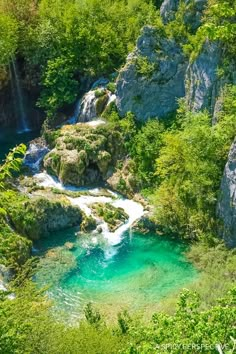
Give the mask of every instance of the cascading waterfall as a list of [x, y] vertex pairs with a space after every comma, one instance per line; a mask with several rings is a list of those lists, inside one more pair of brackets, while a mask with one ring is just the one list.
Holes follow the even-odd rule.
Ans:
[[18, 132], [19, 133], [30, 131], [30, 129], [28, 125], [27, 116], [25, 111], [23, 95], [18, 72], [17, 64], [13, 58], [12, 57], [10, 68], [11, 73], [12, 89], [13, 95], [16, 95], [16, 100], [17, 110], [16, 110], [19, 115], [20, 121]]
[[[144, 208], [141, 204], [134, 201], [125, 198], [121, 198], [117, 193], [113, 192], [108, 189], [107, 191], [110, 196], [99, 196], [99, 188], [95, 188], [93, 189], [88, 189], [91, 195], [87, 196], [87, 195], [75, 198], [71, 197], [67, 197], [71, 204], [79, 207], [88, 216], [92, 216], [96, 219], [96, 215], [93, 215], [92, 208], [93, 203], [109, 203], [117, 208], [121, 208], [125, 211], [129, 218], [124, 224], [117, 228], [115, 232], [110, 232], [107, 223], [101, 220], [97, 220], [100, 227], [101, 227], [103, 236], [107, 239], [109, 245], [114, 246], [120, 243], [122, 239], [122, 235], [131, 228], [133, 224], [145, 214]], [[44, 172], [33, 175], [37, 181], [39, 186], [45, 187], [56, 188], [60, 190], [78, 191], [83, 189], [70, 186], [65, 186], [60, 183], [56, 178], [49, 175], [45, 172]]]

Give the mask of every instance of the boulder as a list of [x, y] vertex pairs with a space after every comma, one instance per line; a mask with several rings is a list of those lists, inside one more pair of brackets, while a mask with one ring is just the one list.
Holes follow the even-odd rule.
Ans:
[[138, 190], [138, 183], [134, 173], [134, 164], [133, 160], [129, 159], [126, 159], [123, 163], [121, 167], [115, 171], [111, 177], [107, 180], [107, 183], [111, 189], [120, 193], [124, 195], [128, 196], [132, 198], [137, 190]]
[[56, 197], [52, 200], [42, 197], [33, 197], [33, 198], [24, 200], [20, 203], [9, 210], [9, 217], [14, 228], [20, 233], [27, 236], [33, 240], [39, 239], [43, 237], [48, 237], [50, 233], [75, 226], [81, 224], [83, 215], [79, 208], [71, 205], [68, 200], [62, 197]]
[[123, 159], [125, 152], [124, 139], [121, 133], [108, 125], [104, 124], [99, 126], [91, 126], [87, 124], [79, 124], [72, 126], [64, 126], [60, 131], [59, 136], [56, 140], [55, 144], [55, 148], [46, 155], [44, 161], [44, 166], [48, 172], [55, 175], [65, 184], [71, 184], [77, 186], [93, 185], [107, 180], [112, 174], [115, 166], [118, 159]]

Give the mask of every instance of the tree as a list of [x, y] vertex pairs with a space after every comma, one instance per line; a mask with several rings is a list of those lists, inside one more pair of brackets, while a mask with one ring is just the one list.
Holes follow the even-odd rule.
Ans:
[[8, 178], [12, 178], [13, 173], [15, 172], [19, 172], [22, 164], [22, 157], [25, 153], [26, 151], [26, 147], [24, 144], [20, 144], [20, 145], [12, 149], [7, 156], [3, 165], [0, 166], [0, 189], [4, 189], [5, 182], [6, 182]]
[[143, 187], [150, 186], [154, 184], [156, 179], [155, 172], [156, 168], [155, 161], [159, 155], [163, 142], [163, 138], [162, 138], [164, 130], [164, 125], [157, 120], [150, 120], [141, 128], [134, 138], [132, 143], [131, 154], [135, 162], [137, 175]]
[[18, 43], [18, 26], [17, 22], [14, 18], [9, 15], [4, 14], [0, 12], [0, 65], [6, 65], [10, 62], [16, 51]]
[[46, 71], [44, 75], [43, 82], [44, 90], [38, 103], [39, 106], [45, 109], [49, 118], [52, 118], [56, 111], [60, 108], [65, 104], [72, 103], [75, 99], [77, 95], [78, 87], [78, 82], [74, 78], [75, 69], [74, 65], [73, 58], [67, 57], [60, 57], [53, 60], [49, 60], [48, 62]]

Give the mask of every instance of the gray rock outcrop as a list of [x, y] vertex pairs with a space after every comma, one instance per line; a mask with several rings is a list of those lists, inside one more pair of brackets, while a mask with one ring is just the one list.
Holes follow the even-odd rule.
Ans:
[[133, 112], [138, 120], [140, 121], [155, 117], [164, 117], [176, 110], [178, 98], [184, 97], [185, 91], [184, 80], [187, 64], [180, 47], [173, 39], [168, 39], [160, 36], [155, 28], [148, 26], [144, 27], [141, 35], [138, 40], [136, 50], [128, 57], [126, 66], [120, 72], [117, 82], [117, 100], [116, 100], [118, 111], [122, 117], [129, 111]]
[[222, 229], [220, 230], [220, 234], [223, 238], [229, 247], [236, 247], [236, 139], [231, 147], [227, 163], [225, 167], [224, 174], [222, 179], [221, 188], [217, 210], [217, 214], [222, 222]]
[[221, 60], [220, 49], [218, 43], [214, 43], [206, 42], [200, 54], [193, 63], [190, 63], [187, 68], [185, 81], [186, 95], [187, 102], [190, 109], [196, 111], [204, 109], [208, 109], [211, 113], [214, 112], [214, 108], [219, 91], [218, 82], [217, 69], [219, 65]]
[[161, 6], [160, 11], [161, 16], [164, 23], [170, 22], [170, 21], [174, 19], [175, 15], [176, 10], [177, 11], [179, 3], [179, 0], [164, 0]]
[[[190, 29], [194, 31], [200, 26], [202, 17], [203, 11], [207, 3], [207, 0], [184, 0], [184, 2], [186, 6], [186, 11], [184, 15], [184, 22]], [[180, 1], [181, 0], [164, 0], [161, 6], [160, 11], [163, 23], [165, 24], [175, 19], [175, 14], [179, 7]]]

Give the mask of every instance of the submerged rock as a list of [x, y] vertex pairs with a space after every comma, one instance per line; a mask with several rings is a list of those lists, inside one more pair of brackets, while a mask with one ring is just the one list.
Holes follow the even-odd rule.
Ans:
[[169, 39], [158, 33], [158, 30], [150, 26], [144, 27], [141, 35], [138, 40], [136, 49], [127, 59], [126, 65], [120, 72], [117, 82], [117, 108], [122, 117], [129, 111], [133, 112], [138, 120], [144, 121], [150, 118], [157, 117], [161, 118], [175, 111], [177, 107], [177, 99], [185, 95], [184, 78], [187, 64], [180, 47], [173, 39]]
[[66, 242], [64, 245], [66, 249], [71, 250], [73, 250], [75, 248], [75, 244], [71, 242]]
[[45, 156], [49, 151], [49, 149], [47, 145], [45, 140], [43, 138], [39, 138], [30, 142], [30, 143], [24, 158], [24, 165], [29, 167], [29, 168], [33, 170], [33, 172], [39, 171], [41, 164], [42, 161]]
[[221, 183], [220, 194], [218, 203], [217, 212], [219, 217], [222, 222], [222, 227], [220, 230], [220, 234], [223, 238], [229, 247], [236, 247], [236, 141], [232, 144], [231, 148], [226, 166], [225, 167], [223, 178]]

